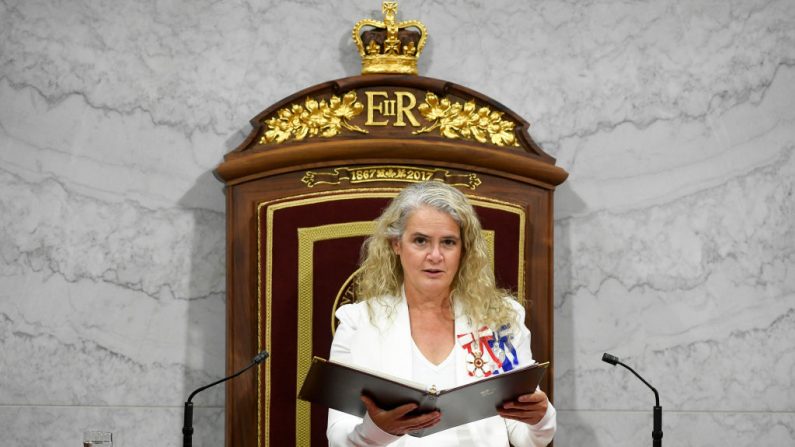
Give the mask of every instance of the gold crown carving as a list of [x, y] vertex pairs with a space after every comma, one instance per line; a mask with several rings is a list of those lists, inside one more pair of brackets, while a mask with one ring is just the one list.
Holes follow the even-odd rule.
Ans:
[[[396, 18], [398, 1], [384, 1], [382, 7], [384, 22], [371, 19], [363, 19], [355, 24], [353, 30], [353, 37], [362, 60], [362, 74], [388, 73], [399, 74], [417, 74], [417, 61], [424, 47], [427, 37], [426, 27], [416, 19], [397, 23]], [[362, 32], [362, 27], [369, 27], [375, 28]], [[408, 30], [413, 27], [418, 31]]]

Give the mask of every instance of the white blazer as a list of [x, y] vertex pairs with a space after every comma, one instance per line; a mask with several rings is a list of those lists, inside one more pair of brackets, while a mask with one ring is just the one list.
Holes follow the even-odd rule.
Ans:
[[[388, 296], [370, 300], [373, 313], [371, 321], [367, 303], [363, 302], [341, 306], [335, 314], [340, 321], [331, 348], [330, 359], [410, 380], [412, 379], [412, 343], [408, 308], [404, 297]], [[509, 323], [513, 331], [502, 351], [494, 349], [482, 358], [491, 360], [483, 370], [475, 370], [469, 354], [473, 337], [485, 334], [504, 335], [506, 332], [492, 332], [492, 327], [484, 331], [472, 327], [471, 322], [456, 309], [455, 333], [458, 341], [454, 354], [457, 386], [478, 380], [497, 369], [501, 371], [533, 363], [530, 345], [530, 332], [524, 324], [525, 310], [519, 303], [510, 299], [518, 318]], [[550, 403], [546, 414], [538, 424], [530, 425], [496, 416], [465, 425], [462, 429], [456, 429], [456, 441], [449, 445], [462, 446], [496, 446], [535, 447], [547, 446], [556, 432], [556, 411]], [[330, 446], [444, 446], [442, 432], [420, 438], [392, 435], [381, 430], [365, 415], [364, 419], [329, 409], [327, 435]], [[494, 358], [508, 358], [508, 364], [495, 362]]]

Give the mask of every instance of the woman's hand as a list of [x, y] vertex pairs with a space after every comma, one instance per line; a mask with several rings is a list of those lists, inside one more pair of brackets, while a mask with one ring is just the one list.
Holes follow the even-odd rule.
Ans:
[[541, 390], [537, 389], [534, 393], [519, 396], [516, 400], [504, 403], [501, 409], [498, 410], [499, 415], [505, 418], [515, 420], [529, 424], [534, 425], [541, 421], [546, 413], [549, 402], [547, 395]]
[[406, 434], [436, 425], [441, 420], [441, 415], [439, 411], [434, 411], [414, 416], [407, 416], [407, 414], [417, 408], [417, 404], [412, 403], [403, 405], [390, 410], [384, 410], [378, 407], [373, 400], [366, 396], [362, 395], [361, 399], [366, 408], [371, 420], [382, 430], [393, 435], [402, 435]]

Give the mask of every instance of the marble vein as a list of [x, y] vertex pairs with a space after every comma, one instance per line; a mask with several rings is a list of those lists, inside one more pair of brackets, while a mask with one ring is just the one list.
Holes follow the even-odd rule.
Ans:
[[[792, 228], [789, 223], [795, 212], [792, 175], [795, 171], [795, 146], [781, 152], [778, 158], [767, 166], [756, 168], [744, 175], [725, 179], [722, 184], [667, 203], [628, 212], [601, 212], [585, 218], [559, 221], [559, 253], [556, 270], [562, 273], [571, 272], [582, 279], [587, 271], [600, 282], [574, 280], [568, 276], [558, 276], [558, 308], [564, 305], [568, 297], [579, 293], [579, 287], [585, 288], [589, 294], [598, 295], [601, 285], [609, 281], [617, 281], [628, 291], [647, 288], [658, 291], [688, 290], [703, 284], [709, 279], [706, 264], [719, 264], [752, 250], [763, 257], [752, 257], [753, 262], [779, 259], [794, 252]], [[649, 265], [647, 261], [655, 261], [656, 270], [676, 276], [673, 284], [664, 276], [651, 277], [645, 282], [640, 275], [625, 279], [610, 272], [635, 273], [634, 269], [621, 269], [632, 264]], [[732, 203], [739, 207], [734, 210], [719, 209], [722, 203]], [[625, 253], [629, 260], [613, 257], [610, 253]], [[755, 190], [755, 197], [745, 197], [743, 190]], [[752, 275], [760, 269], [750, 263], [748, 273]], [[610, 236], [606, 238], [593, 238], [594, 231]], [[744, 237], [753, 238], [758, 245], [748, 242]], [[743, 215], [744, 210], [755, 211], [750, 215]], [[756, 203], [759, 192], [764, 200]], [[688, 210], [696, 210], [696, 214], [683, 213]], [[674, 242], [666, 248], [660, 245]]]
[[[62, 2], [15, 2], [12, 14], [0, 14], [5, 18], [0, 65], [13, 82], [35, 86], [53, 103], [66, 96], [77, 94], [85, 97], [87, 103], [99, 109], [128, 114], [140, 109], [152, 115], [153, 123], [179, 128], [188, 135], [194, 130], [228, 134], [232, 105], [228, 100], [242, 76], [238, 66], [247, 52], [234, 50], [251, 48], [252, 24], [244, 8], [228, 8], [216, 2], [191, 3], [191, 14], [183, 14], [180, 7], [132, 2], [111, 11], [107, 5]], [[202, 92], [194, 91], [192, 86], [201, 86]], [[184, 119], [183, 114], [191, 115], [189, 120]]]
[[[6, 263], [61, 275], [70, 282], [87, 279], [96, 282], [106, 282], [134, 291], [140, 291], [152, 298], [201, 299], [222, 294], [225, 289], [225, 259], [224, 218], [221, 214], [203, 210], [148, 210], [133, 202], [105, 203], [71, 192], [56, 179], [50, 178], [37, 183], [30, 183], [0, 168], [0, 184], [4, 185], [5, 193], [0, 198], [0, 229], [0, 254]], [[194, 259], [203, 259], [202, 265], [194, 265]]]
[[226, 146], [223, 140], [208, 134], [196, 135], [197, 140], [186, 140], [183, 135], [168, 128], [153, 126], [148, 118], [142, 114], [126, 115], [97, 112], [86, 105], [82, 98], [74, 95], [51, 107], [37, 91], [26, 87], [18, 91], [6, 82], [0, 79], [0, 101], [10, 107], [0, 109], [0, 159], [4, 167], [31, 180], [49, 177], [55, 177], [79, 192], [101, 200], [118, 201], [122, 195], [152, 208], [175, 206], [223, 211], [224, 207], [221, 184], [212, 177], [211, 171], [217, 164]]

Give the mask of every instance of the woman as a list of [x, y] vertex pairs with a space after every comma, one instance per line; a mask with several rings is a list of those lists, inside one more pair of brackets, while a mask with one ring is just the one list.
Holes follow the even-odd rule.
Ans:
[[[454, 188], [438, 182], [427, 182], [406, 187], [391, 203], [376, 222], [376, 232], [365, 243], [357, 290], [360, 302], [339, 307], [336, 315], [340, 322], [331, 347], [330, 359], [445, 389], [532, 363], [529, 331], [524, 325], [524, 308], [496, 286], [480, 224], [474, 210], [463, 194]], [[442, 416], [438, 411], [417, 415], [410, 413], [417, 405], [408, 404], [390, 410], [378, 408], [371, 398], [361, 396], [367, 411], [364, 419], [329, 409], [327, 436], [331, 446], [375, 446], [380, 445], [411, 446], [509, 446], [546, 446], [556, 431], [556, 413], [543, 391], [530, 389], [527, 394], [503, 405], [497, 416], [418, 438], [404, 435], [437, 424]], [[490, 345], [485, 341], [491, 338], [502, 342]]]

